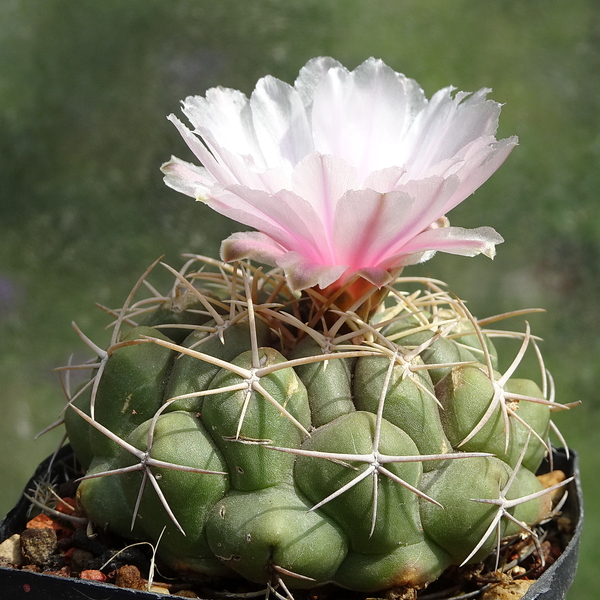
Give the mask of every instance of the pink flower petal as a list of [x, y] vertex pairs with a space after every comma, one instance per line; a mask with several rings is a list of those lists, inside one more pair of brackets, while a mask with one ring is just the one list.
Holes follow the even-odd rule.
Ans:
[[401, 167], [393, 166], [371, 172], [363, 183], [362, 187], [372, 189], [382, 193], [385, 193], [394, 190], [399, 184], [406, 172], [405, 168]]
[[443, 208], [459, 183], [455, 177], [445, 180], [439, 177], [432, 177], [425, 180], [409, 182], [396, 191], [383, 194], [368, 190], [347, 193], [339, 203], [335, 219], [334, 244], [338, 252], [337, 257], [356, 268], [380, 265], [388, 256], [394, 256], [406, 242], [424, 230], [444, 213]]
[[323, 226], [323, 233], [325, 237], [321, 243], [330, 248], [332, 243], [331, 237], [334, 225], [334, 217], [337, 203], [347, 190], [357, 188], [361, 184], [358, 180], [356, 170], [339, 158], [329, 155], [321, 155], [317, 153], [311, 153], [302, 160], [296, 167], [292, 176], [292, 186], [295, 193], [309, 202], [313, 208]]
[[290, 250], [305, 253], [310, 260], [319, 261], [330, 261], [329, 248], [322, 242], [326, 237], [323, 226], [313, 208], [307, 201], [292, 192], [284, 190], [272, 195], [256, 190], [250, 190], [241, 186], [231, 186], [206, 200], [209, 205], [220, 213], [248, 226], [254, 227], [267, 234], [275, 241]]
[[440, 251], [470, 257], [483, 254], [492, 259], [495, 255], [495, 246], [505, 240], [491, 227], [482, 227], [474, 229], [466, 229], [458, 227], [446, 227], [427, 230], [410, 240], [399, 253], [388, 258], [386, 262], [387, 267], [410, 264], [414, 264], [421, 260], [411, 260], [411, 257], [420, 253], [430, 251]]
[[277, 265], [284, 269], [286, 278], [291, 289], [295, 291], [317, 286], [323, 289], [334, 283], [340, 279], [347, 269], [345, 265], [327, 265], [319, 264], [309, 260], [306, 256], [297, 252], [289, 252], [284, 256], [277, 260]]
[[239, 260], [248, 258], [273, 266], [277, 266], [277, 260], [286, 254], [286, 249], [272, 240], [269, 236], [259, 232], [239, 232], [231, 235], [222, 242], [221, 247], [221, 259], [226, 262]]

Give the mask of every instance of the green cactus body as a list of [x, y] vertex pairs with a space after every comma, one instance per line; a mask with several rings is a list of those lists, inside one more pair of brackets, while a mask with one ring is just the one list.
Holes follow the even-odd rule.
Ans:
[[[151, 484], [146, 483], [137, 515], [137, 526], [143, 529], [148, 537], [155, 542], [160, 538], [161, 553], [174, 568], [185, 571], [201, 571], [212, 574], [222, 574], [227, 571], [210, 551], [205, 534], [205, 521], [209, 509], [229, 491], [229, 478], [224, 474], [212, 473], [200, 478], [197, 473], [158, 467], [153, 471], [163, 492], [168, 495], [170, 508], [181, 523], [185, 523], [185, 536], [170, 519], [167, 523], [155, 518], [148, 519], [143, 516], [160, 514], [164, 508]], [[194, 468], [225, 472], [226, 468], [225, 462], [199, 419], [192, 413], [178, 411], [159, 415], [154, 427], [150, 454], [153, 458], [167, 462]], [[129, 505], [135, 505], [143, 476], [139, 470], [122, 476]], [[140, 449], [148, 449], [148, 435], [152, 422], [146, 421], [130, 434], [128, 441]], [[123, 450], [120, 464], [125, 467], [131, 464], [131, 455]]]
[[[151, 327], [158, 326], [163, 334], [177, 343], [181, 342], [190, 334], [190, 326], [205, 324], [209, 320], [203, 304], [194, 293], [184, 292], [166, 300], [157, 308], [151, 311], [142, 321], [140, 325]], [[203, 295], [214, 301], [218, 298], [209, 290], [202, 290]]]
[[291, 293], [277, 270], [265, 274], [246, 265], [245, 273], [210, 261], [187, 279], [198, 291], [177, 301], [157, 299], [155, 311], [145, 316], [145, 323], [120, 334], [94, 367], [92, 382], [68, 406], [64, 421], [73, 446], [88, 474], [77, 491], [79, 503], [92, 521], [127, 538], [153, 542], [159, 558], [176, 570], [210, 576], [240, 576], [259, 584], [285, 584], [290, 590], [330, 583], [368, 593], [394, 586], [425, 587], [450, 565], [480, 560], [497, 547], [496, 528], [505, 536], [528, 530], [549, 513], [550, 503], [534, 473], [547, 450], [551, 405], [534, 381], [508, 378], [491, 370], [498, 367], [493, 344], [470, 315], [436, 285], [407, 296], [395, 295], [367, 326], [356, 316], [334, 310], [323, 315], [308, 297]]
[[280, 483], [254, 492], [233, 492], [213, 507], [207, 525], [207, 535], [211, 549], [222, 561], [247, 579], [260, 583], [267, 583], [276, 567], [302, 575], [304, 580], [288, 576], [283, 579], [293, 587], [313, 587], [315, 583], [331, 580], [347, 552], [346, 536], [333, 521], [321, 513], [310, 511], [311, 505], [301, 497], [290, 483]]
[[[389, 478], [378, 478], [378, 494], [374, 497], [373, 476], [368, 476], [343, 494], [323, 505], [322, 510], [340, 524], [348, 537], [352, 549], [364, 553], [379, 553], [392, 550], [399, 545], [416, 543], [421, 540], [417, 495]], [[303, 445], [303, 449], [324, 452], [368, 454], [372, 452], [375, 426], [375, 415], [369, 412], [358, 411], [342, 416], [314, 431]], [[312, 456], [300, 456], [296, 459], [295, 476], [296, 483], [313, 504], [317, 504], [353, 480], [358, 473], [344, 465]], [[417, 447], [405, 432], [384, 420], [382, 424], [382, 442], [378, 451], [392, 456], [396, 455], [409, 456], [419, 454]], [[423, 469], [420, 462], [390, 464], [390, 471], [411, 485], [419, 486]], [[368, 469], [368, 464], [353, 463], [359, 474]], [[374, 513], [374, 501], [376, 501], [376, 518], [374, 524], [371, 517]]]
[[419, 589], [424, 587], [439, 576], [452, 562], [450, 555], [439, 546], [430, 540], [425, 539], [417, 543], [406, 546], [401, 546], [390, 552], [379, 554], [367, 554], [350, 551], [336, 573], [334, 582], [343, 587], [364, 592], [375, 592], [381, 589], [404, 586]]
[[102, 528], [108, 528], [115, 533], [134, 540], [145, 539], [144, 530], [132, 524], [133, 520], [133, 506], [129, 503], [126, 493], [127, 488], [123, 474], [118, 474], [102, 477], [94, 477], [98, 474], [113, 471], [121, 466], [115, 457], [108, 458], [99, 456], [93, 459], [85, 475], [92, 478], [81, 481], [77, 494], [77, 501], [84, 507], [88, 517]]
[[[190, 334], [182, 342], [183, 346], [204, 354], [226, 361], [230, 361], [243, 352], [250, 349], [250, 339], [249, 326], [246, 321], [226, 326], [222, 330], [222, 340], [217, 331], [211, 332], [199, 330]], [[181, 354], [174, 363], [164, 395], [170, 398], [202, 391], [207, 389], [211, 381], [220, 370], [220, 366], [199, 360], [193, 356]], [[175, 401], [169, 406], [168, 410], [177, 410], [200, 411], [202, 408], [203, 396]], [[262, 346], [269, 339], [269, 328], [262, 321], [258, 321], [256, 325], [258, 344]]]
[[[452, 370], [452, 366], [435, 366], [461, 362], [478, 362], [474, 354], [470, 353], [468, 349], [444, 337], [437, 337], [420, 352], [419, 356], [424, 363], [431, 366], [428, 373], [434, 385]], [[409, 314], [397, 322], [384, 328], [382, 333], [390, 340], [410, 350], [429, 342], [437, 333], [428, 328], [430, 322], [423, 318], [428, 314], [424, 313], [418, 318]]]
[[[327, 361], [310, 363], [296, 367], [296, 371], [306, 387], [310, 406], [312, 423], [316, 428], [333, 420], [337, 417], [355, 410], [351, 385], [353, 359], [335, 359]], [[292, 359], [322, 355], [322, 349], [312, 338], [308, 337], [298, 343], [290, 357]]]
[[[421, 501], [421, 511], [425, 532], [438, 544], [452, 556], [453, 562], [459, 564], [463, 562], [482, 537], [493, 517], [494, 505], [466, 501], [475, 498], [495, 499], [499, 497], [500, 489], [505, 486], [510, 475], [510, 468], [502, 461], [492, 457], [449, 461], [443, 466], [428, 473], [424, 480], [423, 490], [443, 505], [443, 510], [429, 502]], [[497, 540], [491, 535], [473, 561], [479, 560], [491, 552]]]
[[[147, 415], [155, 412], [161, 407], [165, 389], [175, 353], [168, 349], [151, 343], [143, 342], [117, 348], [107, 359], [105, 368], [99, 383], [94, 403], [94, 419], [120, 437], [125, 437], [147, 419]], [[96, 455], [110, 456], [119, 451], [119, 446], [110, 440], [106, 436], [92, 428], [90, 431], [92, 452]], [[148, 327], [138, 327], [128, 331], [121, 341], [122, 343], [140, 341], [144, 335], [169, 340], [156, 329]]]
[[[382, 415], [389, 421], [406, 432], [417, 446], [421, 454], [442, 454], [450, 450], [451, 446], [443, 430], [431, 378], [426, 370], [419, 370], [410, 375], [408, 369], [412, 366], [419, 368], [422, 364], [421, 359], [413, 359], [413, 365], [395, 365], [386, 396]], [[358, 360], [354, 373], [354, 385], [355, 401], [358, 409], [376, 413], [384, 380], [389, 364], [389, 357], [363, 357]]]
[[[523, 464], [534, 471], [538, 468], [546, 450], [544, 441], [547, 437], [550, 418], [550, 408], [546, 405], [524, 400], [514, 402], [506, 419], [500, 402], [494, 407], [492, 403], [496, 394], [500, 393], [486, 373], [484, 367], [465, 366], [456, 368], [438, 383], [436, 392], [444, 407], [442, 415], [449, 438], [453, 445], [467, 451], [490, 452], [502, 459], [510, 465], [515, 467], [530, 430], [535, 435], [529, 442]], [[526, 392], [534, 398], [542, 398], [542, 393], [534, 382], [526, 380], [515, 380], [507, 383], [504, 391], [513, 392]], [[492, 411], [488, 420], [474, 436], [464, 442], [490, 409]]]
[[[278, 406], [284, 407], [307, 429], [310, 425], [310, 411], [305, 387], [291, 368], [281, 370], [260, 379], [263, 387], [277, 402], [277, 407], [255, 392], [244, 389], [233, 392], [225, 392], [208, 396], [204, 403], [202, 418], [227, 460], [232, 488], [243, 491], [257, 490], [285, 482], [292, 484], [293, 455], [271, 451], [260, 443], [243, 443], [249, 441], [262, 441], [291, 448], [298, 447], [304, 438], [303, 431], [283, 415]], [[261, 348], [258, 352], [260, 367], [283, 363], [287, 360], [273, 348]], [[239, 376], [223, 369], [212, 383], [215, 388], [223, 388], [242, 382]], [[231, 362], [235, 365], [250, 368], [252, 359], [250, 352], [245, 352]]]

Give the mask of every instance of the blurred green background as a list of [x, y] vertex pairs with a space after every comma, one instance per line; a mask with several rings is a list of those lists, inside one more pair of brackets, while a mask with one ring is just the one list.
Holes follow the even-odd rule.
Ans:
[[[580, 409], [555, 417], [570, 444], [581, 456], [587, 514], [578, 577], [568, 599], [596, 598], [600, 589], [600, 572], [595, 563], [600, 532], [600, 412], [600, 320], [597, 300], [600, 289], [600, 3], [596, 0], [174, 0], [43, 0], [0, 0], [0, 473], [0, 516], [13, 505], [37, 463], [54, 449], [62, 434], [54, 431], [33, 443], [33, 435], [58, 417], [64, 401], [54, 368], [65, 363], [72, 351], [76, 360], [89, 357], [69, 325], [73, 319], [97, 343], [105, 343], [107, 318], [92, 303], [119, 306], [136, 278], [160, 254], [176, 265], [182, 252], [217, 254], [219, 243], [236, 225], [164, 187], [158, 166], [172, 154], [192, 159], [166, 115], [178, 111], [178, 100], [220, 84], [250, 93], [257, 78], [269, 73], [293, 83], [300, 67], [312, 56], [331, 55], [351, 69], [370, 56], [380, 57], [395, 69], [417, 79], [428, 95], [449, 84], [468, 91], [493, 86], [492, 98], [505, 104], [498, 137], [519, 134], [520, 144], [497, 174], [451, 215], [452, 223], [468, 227], [492, 225], [506, 238], [495, 261], [440, 256], [413, 271], [447, 280], [478, 316], [535, 305], [549, 311], [530, 318], [534, 331], [543, 337], [546, 361], [555, 378], [558, 401], [584, 401]], [[168, 280], [157, 272], [155, 283]]]

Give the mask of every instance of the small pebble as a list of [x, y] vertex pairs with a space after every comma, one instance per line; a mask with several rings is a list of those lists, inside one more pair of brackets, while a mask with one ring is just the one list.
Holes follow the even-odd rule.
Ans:
[[89, 570], [91, 561], [94, 559], [94, 555], [90, 552], [86, 550], [79, 548], [74, 548], [70, 556], [72, 570], [76, 572], [80, 571]]
[[[566, 478], [565, 472], [559, 470], [555, 470], [548, 473], [536, 476], [537, 478], [546, 489], [563, 482]], [[561, 487], [550, 493], [553, 504], [556, 504], [564, 494], [565, 488]]]
[[71, 535], [73, 529], [54, 519], [45, 514], [41, 513], [29, 521], [26, 525], [26, 529], [54, 529], [58, 537], [65, 537]]
[[60, 500], [57, 504], [55, 508], [57, 511], [68, 515], [72, 515], [76, 513], [76, 502], [73, 498], [65, 497]]
[[58, 539], [58, 551], [64, 554], [65, 554], [70, 551], [73, 546], [72, 538], [70, 537], [64, 537]]
[[16, 566], [10, 560], [5, 557], [1, 556], [0, 557], [0, 568], [13, 568]]
[[156, 584], [152, 584], [150, 587], [149, 591], [152, 592], [161, 594], [166, 595], [170, 595], [170, 591], [166, 585]]
[[519, 600], [523, 597], [530, 587], [536, 581], [532, 580], [519, 579], [508, 583], [495, 585], [491, 587], [483, 593], [481, 600]]
[[89, 538], [84, 529], [76, 529], [73, 533], [72, 539], [75, 546], [88, 551], [98, 557], [106, 551], [105, 545], [97, 539]]
[[0, 545], [0, 557], [7, 559], [12, 565], [19, 566], [23, 565], [23, 556], [21, 550], [20, 535], [15, 534], [5, 540]]
[[27, 561], [41, 567], [47, 563], [51, 555], [55, 553], [57, 548], [57, 536], [54, 529], [25, 529], [21, 535], [21, 550], [24, 557]]
[[52, 554], [48, 559], [44, 565], [44, 570], [46, 571], [50, 570], [51, 571], [58, 571], [66, 566], [66, 562], [64, 556], [60, 554]]
[[132, 565], [125, 565], [117, 570], [115, 580], [115, 584], [120, 587], [142, 590], [146, 589], [146, 582], [141, 576], [139, 569]]
[[106, 581], [106, 575], [98, 570], [85, 570], [80, 572], [80, 579], [84, 579], [93, 581], [104, 582]]

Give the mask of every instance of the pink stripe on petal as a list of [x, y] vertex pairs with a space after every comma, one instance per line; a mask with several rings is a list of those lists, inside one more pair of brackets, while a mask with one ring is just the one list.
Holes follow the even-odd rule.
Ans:
[[333, 233], [335, 212], [337, 203], [348, 189], [353, 189], [359, 186], [356, 170], [341, 159], [330, 155], [322, 155], [316, 152], [308, 155], [297, 165], [292, 176], [292, 186], [295, 193], [309, 202], [322, 225], [323, 236], [322, 243], [327, 249], [327, 256], [335, 256], [332, 237]]
[[256, 206], [255, 197], [261, 195], [271, 198], [266, 192], [242, 188], [243, 194], [238, 194], [235, 186], [231, 188], [217, 190], [213, 189], [211, 195], [207, 198], [206, 203], [217, 212], [238, 222], [259, 230], [274, 238], [281, 238], [288, 235], [286, 229], [280, 226], [274, 218]]
[[438, 177], [432, 177], [425, 180], [408, 182], [395, 191], [384, 194], [379, 194], [370, 190], [364, 190], [357, 192], [348, 192], [339, 203], [335, 221], [335, 244], [338, 258], [350, 263], [354, 267], [366, 267], [378, 265], [399, 252], [410, 239], [424, 230], [443, 215], [446, 202], [458, 185], [456, 177], [445, 180]]
[[335, 217], [334, 238], [337, 260], [348, 264], [354, 269], [377, 266], [381, 260], [379, 256], [382, 246], [394, 239], [402, 225], [413, 210], [414, 198], [402, 193], [381, 194], [372, 190], [348, 191], [338, 204]]
[[[448, 176], [444, 178], [432, 176], [423, 179], [410, 181], [398, 186], [392, 193], [401, 192], [410, 196], [415, 199], [412, 212], [398, 232], [398, 237], [411, 237], [418, 234], [440, 218], [445, 215], [448, 210], [448, 204], [454, 196], [460, 184], [459, 178], [455, 176]], [[393, 247], [386, 252], [394, 252]]]
[[328, 249], [325, 242], [326, 237], [320, 219], [308, 202], [290, 191], [282, 190], [273, 195], [257, 190], [250, 190], [242, 186], [231, 186], [220, 194], [218, 198], [208, 198], [207, 203], [217, 211], [246, 225], [259, 229], [290, 250], [306, 253], [309, 259], [319, 262], [328, 262], [329, 258]]
[[306, 256], [297, 252], [290, 252], [278, 259], [277, 264], [284, 270], [288, 284], [293, 291], [297, 291], [311, 287], [318, 286], [323, 289], [335, 282], [339, 280], [347, 269], [346, 265], [324, 265], [316, 263], [307, 259]]

